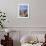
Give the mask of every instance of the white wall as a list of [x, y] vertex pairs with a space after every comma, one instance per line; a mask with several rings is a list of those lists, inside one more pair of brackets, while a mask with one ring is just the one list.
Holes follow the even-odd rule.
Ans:
[[[8, 21], [6, 25], [8, 27], [46, 27], [46, 0], [0, 0], [0, 9], [6, 12], [7, 17], [8, 19]], [[29, 11], [30, 9], [29, 14], [30, 18], [24, 18], [26, 19], [18, 18], [17, 19], [18, 11], [18, 4], [20, 4], [21, 3], [29, 3]]]

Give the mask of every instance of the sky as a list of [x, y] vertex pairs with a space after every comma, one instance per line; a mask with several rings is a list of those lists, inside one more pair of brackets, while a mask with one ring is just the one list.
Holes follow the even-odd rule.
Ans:
[[20, 10], [23, 11], [28, 10], [28, 5], [20, 5]]

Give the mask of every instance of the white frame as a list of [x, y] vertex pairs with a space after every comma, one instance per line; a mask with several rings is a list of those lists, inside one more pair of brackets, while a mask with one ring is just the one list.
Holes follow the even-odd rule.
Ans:
[[[23, 3], [25, 4], [18, 4], [18, 18], [29, 18], [29, 4]], [[28, 7], [28, 17], [22, 17], [19, 15], [19, 11], [20, 5], [27, 5]]]

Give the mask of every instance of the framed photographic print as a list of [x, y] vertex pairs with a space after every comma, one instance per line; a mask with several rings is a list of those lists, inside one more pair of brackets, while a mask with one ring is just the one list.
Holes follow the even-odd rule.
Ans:
[[18, 4], [18, 18], [29, 18], [29, 4]]

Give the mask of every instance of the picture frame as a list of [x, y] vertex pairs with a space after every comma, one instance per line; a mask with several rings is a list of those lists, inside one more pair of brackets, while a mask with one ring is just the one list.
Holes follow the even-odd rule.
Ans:
[[29, 4], [23, 3], [25, 4], [18, 4], [18, 18], [29, 18]]

